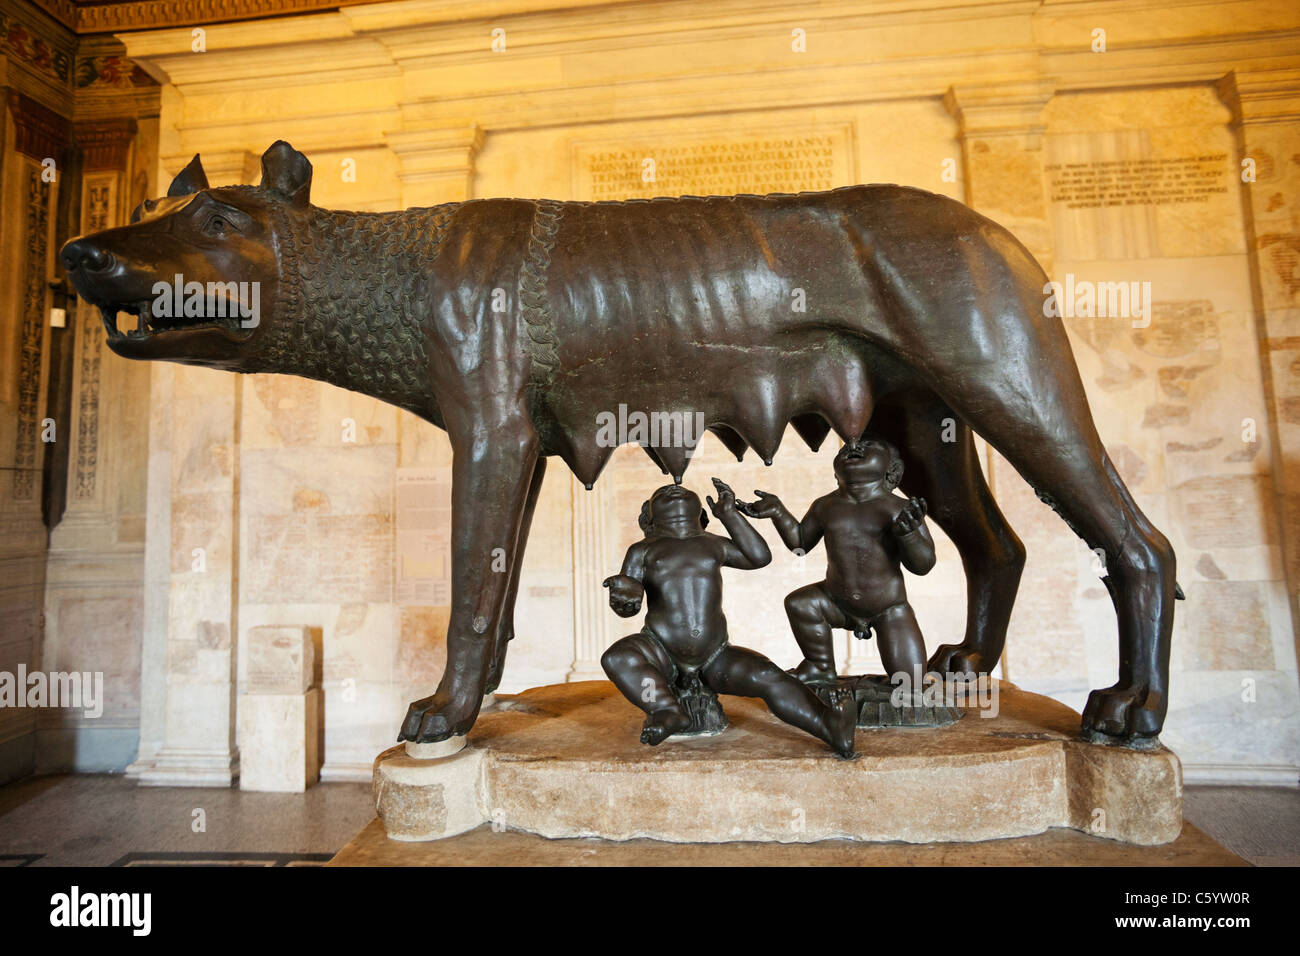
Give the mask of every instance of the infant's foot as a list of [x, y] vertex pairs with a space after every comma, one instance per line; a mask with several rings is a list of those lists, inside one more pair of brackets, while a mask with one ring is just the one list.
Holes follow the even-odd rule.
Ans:
[[845, 688], [836, 688], [827, 692], [828, 708], [826, 719], [830, 745], [841, 757], [852, 757], [858, 716], [858, 707], [853, 690]]
[[805, 659], [795, 668], [788, 672], [805, 684], [815, 684], [834, 683], [837, 677], [834, 664], [817, 662]]
[[687, 730], [690, 724], [690, 717], [684, 712], [678, 709], [669, 708], [651, 713], [645, 720], [641, 734], [642, 743], [654, 746], [659, 744], [673, 734]]

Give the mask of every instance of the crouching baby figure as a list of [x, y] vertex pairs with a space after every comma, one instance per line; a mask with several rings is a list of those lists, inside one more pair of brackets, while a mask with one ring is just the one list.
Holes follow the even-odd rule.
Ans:
[[646, 713], [640, 740], [655, 746], [672, 735], [706, 731], [710, 715], [721, 717], [715, 694], [761, 698], [776, 717], [821, 739], [842, 756], [852, 756], [857, 708], [851, 691], [833, 692], [825, 703], [812, 690], [759, 653], [730, 644], [722, 604], [722, 567], [753, 570], [768, 565], [772, 556], [764, 540], [737, 509], [733, 490], [715, 478], [718, 500], [708, 499], [710, 509], [731, 537], [706, 532], [708, 518], [697, 495], [680, 484], [659, 487], [643, 505], [639, 522], [645, 537], [628, 548], [621, 573], [605, 580], [612, 609], [624, 618], [638, 614], [644, 597], [647, 613], [643, 630], [618, 641], [601, 657], [604, 671], [627, 699]]

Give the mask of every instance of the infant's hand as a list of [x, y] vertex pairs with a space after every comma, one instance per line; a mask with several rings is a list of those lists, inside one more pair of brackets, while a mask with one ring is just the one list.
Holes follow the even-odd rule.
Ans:
[[910, 533], [922, 526], [927, 507], [925, 499], [912, 496], [892, 522], [892, 531], [897, 536], [902, 536]]
[[778, 496], [759, 490], [754, 490], [759, 499], [753, 502], [736, 501], [737, 510], [751, 518], [764, 519], [776, 518], [782, 511], [784, 507]]
[[714, 477], [712, 481], [718, 494], [718, 499], [716, 503], [712, 497], [705, 498], [714, 516], [721, 519], [725, 513], [737, 511], [737, 502], [733, 490], [718, 478]]
[[601, 585], [609, 589], [609, 604], [618, 616], [629, 617], [636, 615], [640, 610], [644, 589], [641, 583], [632, 578], [619, 574], [606, 579]]

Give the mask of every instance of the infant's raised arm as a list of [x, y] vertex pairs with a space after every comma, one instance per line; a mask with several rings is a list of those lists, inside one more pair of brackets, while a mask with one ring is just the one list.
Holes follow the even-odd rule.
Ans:
[[923, 575], [929, 572], [935, 565], [937, 558], [933, 541], [924, 519], [927, 509], [925, 499], [914, 497], [903, 504], [892, 521], [891, 528], [903, 566], [913, 573]]

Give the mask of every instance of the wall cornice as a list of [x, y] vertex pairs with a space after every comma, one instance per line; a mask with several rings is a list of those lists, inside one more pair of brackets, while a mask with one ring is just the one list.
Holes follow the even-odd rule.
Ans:
[[[1186, 14], [1173, 20], [1169, 3], [1011, 1], [954, 6], [940, 2], [826, 3], [793, 20], [786, 4], [721, 0], [708, 4], [591, 2], [541, 12], [510, 13], [522, 4], [503, 2], [449, 4], [407, 1], [344, 8], [332, 13], [212, 27], [204, 53], [192, 53], [189, 30], [164, 30], [121, 35], [130, 56], [185, 97], [309, 86], [324, 82], [394, 80], [405, 112], [422, 125], [476, 123], [488, 129], [517, 128], [716, 112], [800, 108], [834, 103], [944, 96], [949, 87], [976, 84], [1045, 84], [1058, 91], [1217, 81], [1228, 72], [1276, 71], [1300, 58], [1300, 11], [1269, 2], [1178, 4]], [[796, 25], [808, 31], [809, 53], [790, 54], [788, 69], [779, 63]], [[1106, 23], [1107, 52], [1091, 52], [1091, 25]], [[507, 53], [492, 53], [489, 34], [496, 25], [506, 29]], [[275, 122], [274, 103], [262, 118]], [[285, 116], [304, 115], [297, 103]]]

